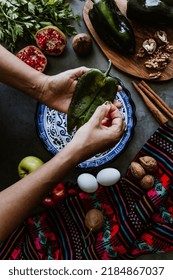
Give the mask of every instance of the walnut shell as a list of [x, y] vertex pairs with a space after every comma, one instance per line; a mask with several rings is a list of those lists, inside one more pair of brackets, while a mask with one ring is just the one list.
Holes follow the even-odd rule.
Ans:
[[140, 180], [140, 184], [144, 189], [149, 190], [153, 188], [154, 184], [154, 177], [151, 175], [146, 175]]
[[146, 173], [144, 169], [140, 164], [136, 162], [132, 162], [130, 166], [130, 169], [133, 176], [138, 179], [141, 179]]
[[97, 209], [94, 209], [94, 208], [90, 210], [86, 213], [85, 220], [85, 224], [88, 229], [92, 230], [97, 232], [97, 231], [101, 230], [102, 226], [103, 228], [104, 222], [104, 217], [101, 211]]
[[140, 157], [139, 160], [140, 164], [142, 165], [144, 169], [150, 172], [152, 172], [156, 169], [157, 165], [157, 161], [152, 157], [148, 156], [142, 156], [144, 157]]
[[159, 30], [155, 32], [154, 37], [156, 39], [157, 43], [161, 45], [166, 44], [168, 44], [168, 41], [166, 32], [161, 30]]
[[155, 51], [157, 47], [157, 43], [156, 42], [153, 38], [150, 38], [144, 41], [142, 47], [143, 45], [144, 50], [145, 49], [148, 54], [153, 54]]

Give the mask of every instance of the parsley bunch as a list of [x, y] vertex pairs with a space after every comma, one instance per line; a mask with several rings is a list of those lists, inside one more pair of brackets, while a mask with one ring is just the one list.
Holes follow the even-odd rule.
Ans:
[[28, 42], [33, 40], [35, 35], [36, 31], [43, 27], [50, 25], [55, 25], [67, 35], [70, 36], [76, 34], [75, 27], [70, 23], [75, 19], [79, 24], [79, 15], [74, 15], [69, 3], [68, 3], [63, 0], [6, 0], [0, 0], [0, 42], [4, 42], [13, 52], [17, 47], [17, 43], [22, 39]]

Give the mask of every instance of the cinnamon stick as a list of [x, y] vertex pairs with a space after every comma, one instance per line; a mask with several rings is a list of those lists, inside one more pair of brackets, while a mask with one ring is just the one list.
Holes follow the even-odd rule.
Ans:
[[141, 96], [146, 105], [151, 112], [152, 114], [160, 125], [162, 125], [168, 122], [168, 120], [160, 111], [150, 100], [141, 89], [133, 80], [132, 83], [132, 84]]
[[156, 92], [155, 92], [143, 81], [141, 81], [138, 85], [141, 89], [162, 111], [173, 121], [173, 110], [158, 96]]

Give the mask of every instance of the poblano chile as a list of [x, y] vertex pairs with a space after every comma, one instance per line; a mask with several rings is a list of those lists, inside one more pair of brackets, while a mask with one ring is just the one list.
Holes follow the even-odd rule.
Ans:
[[114, 0], [92, 0], [94, 4], [93, 3], [93, 7], [89, 11], [89, 17], [92, 24], [96, 32], [104, 43], [106, 44], [114, 50], [124, 54], [125, 55], [134, 54], [135, 52], [136, 43], [134, 34], [133, 29], [128, 20], [121, 12]]
[[164, 25], [168, 25], [172, 26], [173, 24], [173, 0], [128, 0], [127, 5], [127, 16], [129, 19], [137, 21], [137, 22], [152, 26]]
[[103, 104], [105, 101], [109, 101], [113, 102], [116, 94], [119, 83], [117, 79], [113, 77], [109, 76], [109, 74], [111, 67], [111, 61], [109, 61], [109, 65], [107, 70], [105, 73], [100, 70], [95, 68], [91, 69], [80, 77], [77, 83], [67, 114], [67, 130], [70, 135], [76, 127], [77, 129], [88, 121], [95, 111], [98, 106]]

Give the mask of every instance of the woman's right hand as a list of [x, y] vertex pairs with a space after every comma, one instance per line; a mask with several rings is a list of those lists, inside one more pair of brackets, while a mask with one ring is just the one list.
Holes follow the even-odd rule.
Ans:
[[[87, 123], [78, 129], [72, 140], [69, 144], [74, 146], [74, 149], [78, 151], [79, 162], [80, 162], [100, 152], [102, 152], [113, 146], [113, 145], [119, 141], [123, 134], [126, 126], [124, 121], [122, 115], [117, 107], [113, 104], [109, 102], [105, 102], [104, 104], [98, 107], [93, 115]], [[109, 126], [106, 126], [105, 123], [109, 118]]]

